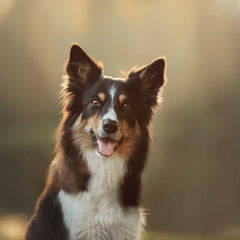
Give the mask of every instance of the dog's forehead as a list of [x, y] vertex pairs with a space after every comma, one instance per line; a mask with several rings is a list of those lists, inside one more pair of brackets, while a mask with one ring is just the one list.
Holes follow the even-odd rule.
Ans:
[[119, 94], [123, 90], [126, 83], [125, 84], [125, 79], [121, 78], [115, 78], [107, 76], [103, 76], [98, 83], [98, 90], [101, 91], [101, 90], [106, 94], [107, 94], [113, 98], [114, 97]]
[[107, 80], [105, 81], [118, 82], [125, 82], [125, 79], [123, 78], [117, 78], [109, 76], [103, 76], [102, 79], [103, 81]]

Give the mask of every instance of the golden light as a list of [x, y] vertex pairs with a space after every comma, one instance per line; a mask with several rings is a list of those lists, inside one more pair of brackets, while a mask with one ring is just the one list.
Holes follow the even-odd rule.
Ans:
[[10, 240], [21, 239], [23, 238], [25, 233], [27, 222], [27, 218], [25, 215], [21, 214], [7, 214], [9, 215], [5, 215], [0, 218], [0, 236], [2, 236]]
[[12, 8], [15, 2], [14, 0], [0, 0], [0, 22], [6, 17]]

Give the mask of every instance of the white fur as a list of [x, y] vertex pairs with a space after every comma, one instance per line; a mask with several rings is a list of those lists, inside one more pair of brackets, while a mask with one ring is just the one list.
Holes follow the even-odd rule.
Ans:
[[117, 90], [115, 86], [116, 85], [112, 85], [109, 91], [110, 96], [111, 96], [112, 104], [113, 106], [113, 101]]
[[108, 112], [102, 117], [102, 121], [104, 119], [109, 119], [113, 120], [118, 121], [117, 116], [115, 111], [111, 106], [111, 108], [109, 108]]
[[102, 118], [100, 126], [99, 124], [98, 133], [101, 137], [102, 136], [104, 135], [104, 130], [102, 128], [102, 121], [106, 119], [108, 119], [118, 122], [118, 120], [117, 115], [114, 109], [114, 100], [116, 93], [117, 89], [116, 89], [115, 85], [112, 85], [109, 91], [109, 95], [111, 96], [111, 107], [109, 107], [108, 111]]
[[116, 153], [110, 157], [104, 157], [97, 154], [94, 149], [85, 153], [83, 157], [87, 164], [91, 175], [88, 185], [88, 190], [77, 194], [69, 194], [62, 190], [60, 191], [58, 196], [62, 209], [64, 222], [70, 234], [70, 240], [135, 240], [140, 238], [141, 233], [144, 223], [144, 215], [141, 209], [136, 207], [132, 207], [128, 209], [122, 207], [119, 202], [119, 191], [121, 182], [126, 172], [126, 160], [121, 158]]
[[108, 111], [103, 117], [103, 119], [109, 119], [113, 120], [118, 121], [116, 113], [114, 109], [114, 100], [116, 93], [117, 89], [116, 89], [115, 85], [112, 85], [109, 91], [109, 95], [111, 96], [111, 106], [108, 110]]

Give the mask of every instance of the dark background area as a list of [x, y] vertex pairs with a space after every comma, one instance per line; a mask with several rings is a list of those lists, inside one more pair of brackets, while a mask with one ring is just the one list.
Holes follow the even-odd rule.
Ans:
[[153, 124], [153, 145], [144, 178], [144, 204], [148, 211], [148, 229], [153, 231], [200, 234], [223, 234], [240, 229], [240, 76], [240, 0], [204, 0], [198, 1], [188, 0], [178, 1], [170, 0], [110, 1], [84, 0], [80, 1], [72, 0], [67, 1], [1, 0], [0, 5], [0, 107], [1, 111], [0, 120], [0, 214], [21, 213], [28, 217], [32, 214], [36, 199], [42, 191], [48, 166], [52, 158], [55, 130], [59, 124], [61, 107], [59, 97], [60, 86], [63, 69], [71, 43], [76, 42], [83, 46], [90, 55], [104, 62], [106, 75], [121, 76], [119, 70], [128, 70], [136, 65], [141, 66], [160, 56], [166, 56], [168, 64], [167, 69], [168, 82], [164, 90], [163, 97], [164, 101], [155, 116]]

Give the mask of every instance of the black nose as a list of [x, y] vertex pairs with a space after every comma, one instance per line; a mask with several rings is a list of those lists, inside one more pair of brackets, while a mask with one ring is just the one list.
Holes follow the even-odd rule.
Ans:
[[104, 119], [102, 124], [104, 131], [108, 134], [114, 133], [117, 132], [118, 128], [118, 122], [114, 120], [108, 119]]

